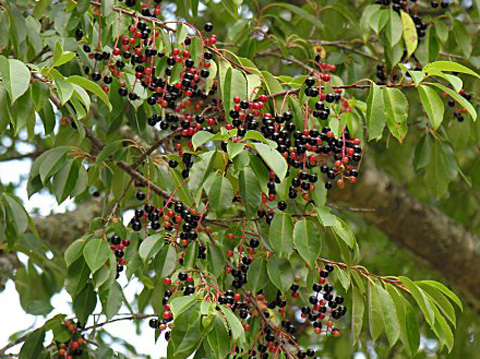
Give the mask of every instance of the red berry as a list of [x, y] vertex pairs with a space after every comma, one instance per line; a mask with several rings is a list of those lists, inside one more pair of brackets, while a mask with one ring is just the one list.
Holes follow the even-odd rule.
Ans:
[[170, 286], [172, 282], [171, 278], [165, 278], [164, 280], [164, 284], [168, 286]]

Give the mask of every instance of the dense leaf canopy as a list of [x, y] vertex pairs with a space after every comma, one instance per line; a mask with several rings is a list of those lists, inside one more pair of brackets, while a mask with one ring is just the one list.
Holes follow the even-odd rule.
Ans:
[[[31, 164], [26, 183], [0, 183], [0, 285], [13, 280], [24, 312], [40, 317], [41, 325], [12, 335], [0, 354], [20, 358], [143, 358], [142, 349], [124, 342], [118, 353], [109, 347], [109, 327], [120, 321], [149, 322], [151, 336], [170, 358], [348, 358], [358, 355], [369, 358], [479, 358], [480, 260], [480, 123], [477, 119], [480, 87], [478, 34], [480, 1], [358, 1], [348, 0], [288, 1], [36, 0], [0, 0], [0, 161], [14, 165], [24, 159]], [[27, 211], [29, 198], [40, 193], [52, 197], [58, 204], [75, 203], [70, 213], [42, 216], [37, 210]], [[53, 315], [52, 296], [62, 291], [72, 302], [72, 313]], [[134, 299], [123, 294], [126, 283], [138, 286]]]

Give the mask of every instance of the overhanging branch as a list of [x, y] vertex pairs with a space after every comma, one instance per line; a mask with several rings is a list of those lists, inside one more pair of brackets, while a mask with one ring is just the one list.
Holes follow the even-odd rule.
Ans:
[[362, 212], [358, 214], [390, 237], [393, 241], [409, 250], [422, 259], [439, 272], [454, 286], [459, 289], [476, 308], [480, 308], [480, 240], [474, 235], [445, 215], [438, 210], [418, 201], [403, 187], [396, 184], [388, 175], [367, 163], [358, 182], [353, 186], [343, 190], [336, 190], [332, 192], [330, 199], [339, 202], [344, 202], [352, 206], [374, 208], [376, 212]]

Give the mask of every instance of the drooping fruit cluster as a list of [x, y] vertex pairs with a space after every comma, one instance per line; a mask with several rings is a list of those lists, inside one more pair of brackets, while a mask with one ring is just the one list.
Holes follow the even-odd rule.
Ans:
[[[464, 120], [464, 116], [462, 116], [468, 112], [466, 108], [460, 106], [457, 102], [452, 99], [447, 102], [448, 106], [454, 108], [454, 110], [453, 117], [459, 122], [463, 122]], [[460, 95], [468, 101], [472, 100], [472, 95], [468, 93], [463, 89], [462, 88], [459, 92], [459, 96]], [[448, 95], [445, 91], [442, 95], [443, 97], [447, 97]]]
[[[422, 21], [422, 19], [417, 14], [417, 0], [376, 0], [375, 3], [381, 5], [391, 7], [395, 11], [399, 13], [402, 11], [408, 12], [413, 14], [412, 18], [415, 24], [416, 29], [418, 37], [421, 38], [425, 37], [428, 25]], [[429, 5], [434, 9], [440, 8], [442, 9], [446, 9], [449, 7], [451, 0], [434, 0], [429, 2]]]
[[[198, 38], [187, 35], [181, 44], [170, 50], [171, 44], [163, 44], [160, 39], [160, 31], [167, 30], [155, 28], [154, 17], [150, 23], [134, 18], [128, 29], [129, 33], [118, 36], [111, 52], [102, 50], [99, 45], [91, 45], [81, 29], [77, 29], [76, 38], [84, 44], [79, 50], [86, 63], [85, 72], [93, 81], [101, 83], [105, 92], [109, 92], [111, 84], [116, 83], [118, 87], [118, 94], [123, 97], [128, 97], [129, 101], [145, 100], [151, 106], [158, 105], [162, 108], [169, 108], [178, 113], [185, 109], [200, 110], [203, 106], [203, 100], [215, 92], [216, 86], [213, 80], [207, 83], [210, 73], [209, 69], [211, 65], [210, 61], [214, 55], [205, 49], [205, 45], [213, 45], [216, 41], [215, 34], [203, 39], [200, 52], [192, 45]], [[194, 119], [167, 114], [164, 120], [159, 112], [149, 118], [148, 122], [152, 127], [158, 123], [162, 130], [170, 129], [175, 130], [181, 125], [183, 136], [192, 136], [201, 126], [202, 120], [199, 116], [193, 126], [186, 126]], [[134, 90], [140, 84], [147, 93], [140, 98], [140, 91]], [[205, 24], [205, 32], [212, 31], [212, 24]], [[160, 51], [161, 47], [167, 51]]]
[[[133, 217], [130, 221], [130, 225], [133, 230], [137, 232], [144, 228], [146, 230], [150, 229], [155, 232], [162, 229], [173, 235], [168, 235], [168, 241], [166, 238], [166, 244], [181, 248], [183, 252], [180, 259], [180, 264], [182, 264], [185, 252], [190, 243], [198, 239], [198, 233], [209, 229], [209, 227], [205, 228], [201, 226], [201, 217], [195, 209], [189, 209], [180, 201], [173, 201], [167, 200], [162, 208], [155, 208], [155, 206], [149, 203], [145, 204], [142, 208], [137, 208], [134, 213]], [[198, 240], [199, 248], [198, 259], [202, 260], [206, 259], [206, 247]], [[137, 199], [145, 199], [145, 197], [137, 195]]]
[[57, 359], [71, 359], [82, 356], [86, 347], [85, 340], [81, 334], [79, 324], [71, 320], [66, 320], [63, 324], [67, 330], [70, 335], [70, 339], [62, 343], [58, 342], [55, 343], [57, 347], [58, 352]]
[[124, 2], [128, 7], [132, 8], [136, 6], [137, 4], [141, 4], [141, 14], [144, 16], [155, 17], [159, 15], [161, 15], [161, 6], [162, 0], [153, 0], [153, 4], [152, 5], [150, 1], [144, 1], [142, 2], [138, 0], [119, 0], [120, 2]]
[[[297, 94], [305, 105], [296, 111], [284, 104], [280, 108], [261, 85], [243, 97], [225, 98], [217, 94], [218, 80], [209, 72], [217, 63], [229, 61], [214, 47], [216, 35], [202, 36], [186, 35], [175, 43], [161, 43], [160, 31], [171, 32], [144, 18], [135, 17], [129, 27], [128, 34], [119, 34], [115, 44], [109, 44], [112, 51], [105, 51], [90, 41], [80, 30], [76, 39], [82, 42], [87, 64], [85, 72], [92, 80], [101, 84], [105, 92], [109, 92], [112, 84], [119, 90], [113, 91], [108, 96], [121, 96], [125, 102], [143, 101], [148, 115], [147, 122], [161, 138], [168, 136], [174, 150], [159, 156], [167, 159], [170, 170], [188, 180], [196, 159], [200, 157], [204, 149], [219, 145], [214, 155], [220, 153], [226, 160], [230, 143], [242, 143], [249, 159], [258, 160], [259, 169], [270, 174], [267, 183], [258, 193], [264, 191], [258, 216], [270, 224], [278, 211], [285, 211], [289, 205], [287, 201], [299, 200], [309, 202], [319, 180], [323, 177], [326, 189], [345, 186], [346, 181], [355, 182], [358, 176], [357, 164], [361, 159], [361, 141], [353, 137], [340, 116], [352, 111], [341, 87], [331, 83], [336, 66], [323, 62], [320, 55], [314, 59], [319, 70], [313, 71]], [[134, 197], [141, 202], [130, 221], [130, 227], [135, 232], [145, 231], [145, 236], [162, 230], [166, 232], [165, 245], [175, 249], [177, 281], [166, 277], [163, 284], [167, 287], [162, 297], [163, 310], [148, 323], [169, 340], [173, 317], [169, 302], [172, 297], [198, 295], [204, 300], [228, 307], [239, 317], [245, 330], [249, 330], [255, 320], [261, 317], [262, 323], [258, 341], [249, 354], [252, 359], [257, 354], [263, 359], [286, 345], [296, 345], [295, 330], [295, 310], [288, 304], [298, 301], [300, 286], [295, 283], [290, 294], [260, 292], [250, 293], [245, 290], [250, 269], [256, 258], [272, 254], [262, 248], [259, 238], [242, 230], [241, 235], [227, 231], [224, 238], [232, 244], [225, 245], [227, 261], [225, 267], [227, 288], [219, 288], [216, 278], [206, 278], [208, 272], [200, 270], [205, 262], [192, 263], [195, 259], [204, 260], [210, 255], [224, 256], [209, 246], [219, 238], [213, 239], [204, 219], [209, 216], [209, 202], [203, 202], [198, 211], [175, 198], [180, 187], [190, 183], [183, 181], [161, 205], [150, 199], [150, 188], [147, 195], [139, 187]], [[303, 287], [311, 305], [302, 308], [304, 319], [313, 326], [313, 331], [334, 336], [341, 334], [333, 326], [333, 321], [346, 314], [342, 297], [333, 294], [333, 287], [325, 282], [333, 267], [327, 265], [324, 270], [318, 270], [318, 282], [312, 289]], [[271, 152], [286, 165], [287, 196], [277, 199], [281, 181], [257, 149], [268, 144]], [[117, 258], [117, 275], [125, 268], [124, 249], [129, 245], [115, 234], [110, 239], [111, 247]], [[202, 130], [206, 136], [228, 134], [229, 143], [225, 138], [217, 142], [204, 142], [198, 146], [192, 137]], [[314, 355], [313, 349], [298, 352], [298, 358]], [[212, 32], [212, 24], [205, 24], [203, 33]], [[282, 325], [274, 325], [273, 316], [282, 318]], [[225, 162], [225, 171], [233, 162], [233, 157]], [[208, 252], [204, 241], [208, 241]], [[236, 202], [242, 202], [237, 195]]]
[[[165, 278], [164, 283], [169, 288], [164, 291], [162, 302], [164, 309], [162, 313], [157, 313], [160, 319], [154, 318], [149, 321], [150, 327], [166, 333], [165, 338], [169, 339], [169, 329], [173, 326], [169, 323], [173, 320], [170, 308], [169, 301], [173, 294], [185, 296], [192, 295], [202, 290], [210, 290], [215, 297], [216, 303], [226, 306], [238, 315], [245, 330], [249, 331], [255, 320], [260, 318], [263, 322], [258, 338], [257, 345], [248, 350], [249, 357], [268, 358], [268, 353], [275, 353], [279, 347], [289, 344], [297, 345], [295, 335], [297, 326], [306, 324], [311, 326], [314, 333], [328, 335], [335, 337], [340, 336], [340, 331], [334, 325], [334, 321], [338, 320], [347, 313], [343, 297], [335, 293], [334, 287], [328, 283], [329, 274], [335, 269], [333, 265], [327, 263], [323, 269], [318, 268], [318, 280], [313, 284], [308, 300], [309, 304], [299, 308], [301, 320], [296, 319], [295, 303], [300, 294], [301, 287], [296, 283], [292, 285], [290, 294], [283, 296], [279, 290], [275, 298], [269, 299], [261, 291], [255, 295], [251, 295], [246, 292], [239, 292], [239, 286], [234, 285], [235, 281], [232, 282], [232, 288], [222, 292], [214, 292], [213, 288], [206, 286], [202, 288], [202, 285], [194, 286], [194, 278], [186, 272], [179, 272], [177, 281], [173, 282], [171, 278]], [[314, 350], [310, 349], [298, 353], [299, 357], [313, 356]], [[274, 325], [273, 318], [280, 318], [281, 326]], [[301, 280], [297, 276], [296, 281]]]
[[130, 240], [126, 239], [122, 240], [119, 236], [115, 234], [115, 235], [111, 236], [109, 240], [111, 249], [115, 255], [117, 261], [116, 272], [116, 278], [119, 278], [120, 273], [124, 271], [124, 267], [126, 264], [126, 259], [124, 258], [125, 254], [125, 250], [130, 244]]

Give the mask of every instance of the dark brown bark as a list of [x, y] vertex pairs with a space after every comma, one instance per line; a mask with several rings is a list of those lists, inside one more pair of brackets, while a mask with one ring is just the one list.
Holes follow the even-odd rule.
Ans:
[[336, 202], [344, 202], [352, 207], [374, 208], [375, 212], [359, 212], [361, 216], [384, 232], [391, 239], [425, 261], [444, 276], [450, 284], [460, 290], [475, 307], [480, 308], [480, 240], [461, 226], [436, 209], [424, 204], [412, 197], [405, 188], [394, 183], [390, 177], [370, 164], [365, 167], [358, 182], [347, 189], [334, 191], [330, 199]]

